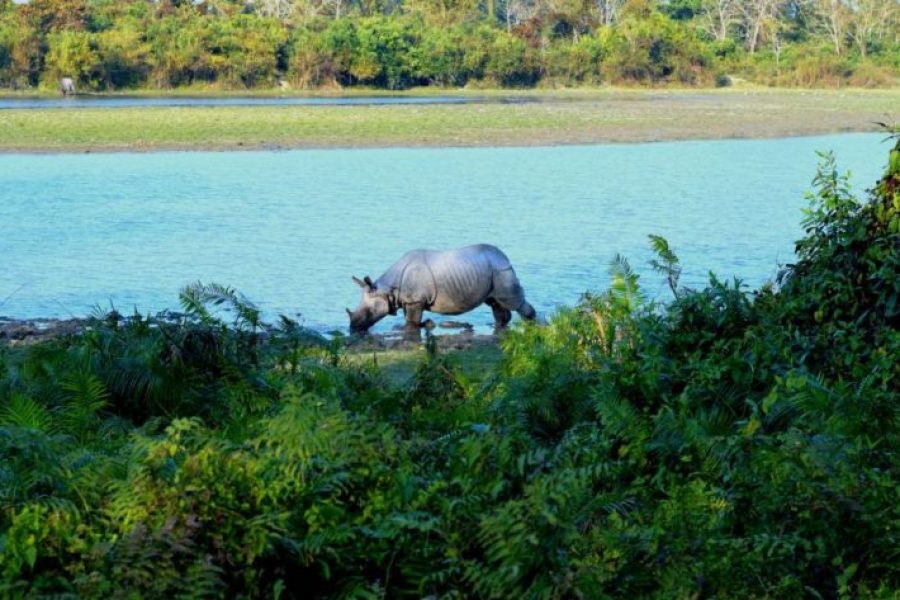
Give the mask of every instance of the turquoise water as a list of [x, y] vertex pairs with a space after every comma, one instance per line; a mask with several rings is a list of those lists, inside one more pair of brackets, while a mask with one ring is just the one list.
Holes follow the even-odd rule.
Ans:
[[[882, 170], [888, 148], [877, 133], [802, 138], [523, 148], [310, 150], [271, 152], [208, 152], [132, 154], [0, 155], [0, 315], [23, 317], [85, 315], [97, 304], [127, 312], [177, 308], [177, 290], [195, 280], [228, 284], [242, 291], [270, 315], [301, 313], [305, 324], [322, 329], [346, 326], [345, 306], [355, 307], [359, 293], [350, 275], [378, 275], [406, 250], [419, 247], [446, 248], [481, 242], [496, 244], [509, 255], [533, 305], [544, 315], [559, 305], [575, 303], [582, 292], [608, 286], [607, 266], [616, 253], [624, 254], [641, 273], [650, 297], [665, 297], [664, 285], [645, 265], [651, 257], [646, 235], [663, 234], [683, 260], [685, 284], [702, 286], [710, 269], [722, 277], [738, 276], [754, 287], [775, 276], [779, 264], [793, 260], [793, 241], [801, 235], [801, 211], [817, 163], [816, 150], [834, 149], [842, 169], [850, 169], [860, 190], [871, 184]], [[484, 306], [465, 318], [481, 327], [492, 320]], [[402, 320], [398, 317], [380, 324], [383, 331]]]

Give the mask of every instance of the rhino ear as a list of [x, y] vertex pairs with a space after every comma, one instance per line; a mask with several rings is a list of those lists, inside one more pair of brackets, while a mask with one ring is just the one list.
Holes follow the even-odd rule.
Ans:
[[366, 283], [355, 276], [353, 276], [352, 279], [357, 285], [363, 288], [367, 287], [366, 286]]
[[375, 285], [371, 279], [367, 274], [364, 278], [364, 282], [371, 290], [375, 290]]

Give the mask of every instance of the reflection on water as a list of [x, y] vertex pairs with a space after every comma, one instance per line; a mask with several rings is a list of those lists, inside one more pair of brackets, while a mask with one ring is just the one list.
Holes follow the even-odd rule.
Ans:
[[[50, 155], [0, 155], [0, 313], [22, 317], [84, 315], [97, 303], [124, 311], [176, 308], [178, 288], [191, 281], [214, 281], [234, 286], [260, 305], [269, 315], [302, 313], [306, 324], [322, 329], [345, 326], [344, 306], [356, 306], [359, 291], [350, 276], [378, 275], [409, 248], [451, 248], [477, 242], [495, 243], [509, 255], [532, 303], [542, 314], [577, 301], [582, 291], [603, 289], [608, 283], [607, 266], [616, 253], [624, 254], [642, 275], [649, 296], [665, 296], [665, 285], [647, 269], [649, 233], [666, 236], [682, 260], [686, 285], [702, 286], [710, 269], [725, 279], [735, 275], [755, 286], [775, 276], [779, 264], [792, 260], [793, 241], [801, 235], [803, 196], [815, 171], [815, 150], [835, 149], [841, 166], [853, 170], [855, 183], [863, 188], [881, 173], [886, 147], [877, 133], [773, 140], [710, 141], [527, 148], [304, 150], [271, 152]], [[492, 320], [490, 310], [485, 307], [461, 318], [481, 327]], [[386, 331], [403, 318], [384, 320], [376, 330]]]

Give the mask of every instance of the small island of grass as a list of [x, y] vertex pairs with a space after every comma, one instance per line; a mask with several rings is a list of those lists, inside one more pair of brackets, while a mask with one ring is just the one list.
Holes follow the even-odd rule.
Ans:
[[0, 151], [74, 152], [93, 151], [214, 150], [403, 146], [484, 146], [573, 144], [719, 138], [780, 137], [852, 131], [877, 131], [879, 121], [889, 120], [900, 103], [900, 90], [850, 90], [812, 91], [757, 89], [700, 90], [636, 90], [602, 89], [518, 92], [512, 104], [493, 101], [456, 104], [349, 106], [224, 106], [0, 110]]

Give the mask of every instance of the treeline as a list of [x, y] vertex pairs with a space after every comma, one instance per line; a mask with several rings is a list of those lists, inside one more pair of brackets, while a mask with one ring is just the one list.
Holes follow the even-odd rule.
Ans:
[[21, 4], [0, 0], [0, 88], [55, 87], [61, 77], [73, 77], [80, 89], [99, 90], [146, 87], [163, 89], [191, 85], [243, 88], [289, 85], [302, 88], [361, 85], [398, 89], [419, 85], [462, 86], [514, 86], [618, 83], [703, 85], [728, 84], [727, 74], [776, 85], [890, 85], [900, 71], [900, 0], [192, 0], [34, 0]]

